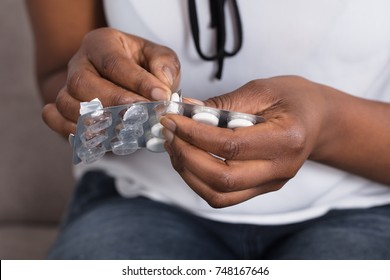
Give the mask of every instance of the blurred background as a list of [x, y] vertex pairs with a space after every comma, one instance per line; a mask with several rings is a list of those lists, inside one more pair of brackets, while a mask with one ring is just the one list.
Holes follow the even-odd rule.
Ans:
[[33, 39], [25, 6], [24, 0], [0, 0], [0, 132], [0, 259], [40, 259], [45, 258], [46, 252], [56, 236], [59, 223], [73, 187], [73, 181], [71, 173], [71, 149], [66, 141], [47, 128], [41, 119], [41, 104], [34, 75]]

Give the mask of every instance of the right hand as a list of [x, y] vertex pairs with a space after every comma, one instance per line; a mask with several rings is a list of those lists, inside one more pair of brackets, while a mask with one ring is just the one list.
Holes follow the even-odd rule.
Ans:
[[[164, 134], [167, 141], [165, 145], [173, 166], [186, 183], [200, 196], [213, 207], [219, 208], [235, 205], [259, 195], [279, 190], [296, 174], [309, 157], [317, 159], [322, 159], [333, 143], [339, 141], [337, 135], [339, 131], [334, 123], [330, 119], [332, 105], [337, 102], [338, 96], [343, 95], [340, 91], [296, 76], [285, 76], [255, 80], [230, 93], [214, 97], [205, 101], [203, 105], [220, 109], [258, 115], [265, 118], [264, 122], [248, 127], [229, 129], [202, 124], [184, 116], [170, 114], [159, 120], [165, 128]], [[334, 96], [332, 100], [327, 96]]]
[[67, 136], [71, 133], [75, 133], [76, 125], [79, 115], [80, 102], [86, 102], [98, 97], [104, 107], [120, 105], [141, 101], [156, 100], [167, 100], [173, 90], [177, 89], [180, 79], [180, 64], [176, 55], [171, 49], [151, 42], [144, 39], [109, 28], [101, 28], [88, 33], [85, 37], [80, 48], [68, 64], [68, 71], [66, 84], [59, 92], [55, 103], [48, 104], [43, 108], [42, 115], [44, 121], [49, 127], [63, 136]]

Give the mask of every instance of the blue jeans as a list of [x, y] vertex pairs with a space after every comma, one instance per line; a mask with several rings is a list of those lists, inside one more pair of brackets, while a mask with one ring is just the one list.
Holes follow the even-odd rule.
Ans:
[[223, 223], [201, 218], [181, 209], [142, 197], [128, 199], [122, 197], [116, 192], [114, 179], [101, 172], [88, 172], [80, 181], [77, 187], [59, 236], [48, 256], [49, 259], [390, 259], [390, 205], [375, 208], [331, 211], [323, 217], [299, 223], [276, 226], [264, 226]]

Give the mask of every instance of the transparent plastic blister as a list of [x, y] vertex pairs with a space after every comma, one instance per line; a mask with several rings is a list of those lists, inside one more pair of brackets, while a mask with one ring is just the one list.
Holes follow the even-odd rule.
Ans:
[[163, 127], [159, 122], [160, 118], [168, 113], [173, 114], [179, 114], [209, 125], [227, 128], [234, 128], [251, 126], [264, 121], [263, 117], [253, 115], [223, 110], [197, 105], [184, 103], [176, 96], [170, 101], [142, 102], [120, 106], [101, 108], [82, 114], [78, 120], [76, 133], [71, 140], [73, 148], [73, 163], [77, 164], [81, 162], [87, 163], [91, 163], [101, 158], [108, 152], [121, 156], [131, 154], [140, 149], [146, 149], [152, 152], [165, 152], [164, 146], [165, 140], [162, 133]]

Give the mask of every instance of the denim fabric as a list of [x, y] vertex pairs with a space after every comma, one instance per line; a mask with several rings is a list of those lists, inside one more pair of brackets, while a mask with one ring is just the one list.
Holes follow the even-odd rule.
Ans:
[[366, 209], [341, 210], [333, 211], [322, 217], [301, 223], [277, 226], [259, 226], [255, 225], [222, 223], [201, 218], [181, 209], [142, 197], [132, 198], [123, 198], [116, 192], [114, 179], [101, 172], [88, 172], [80, 181], [77, 187], [59, 236], [48, 256], [49, 259], [390, 259], [390, 205]]

